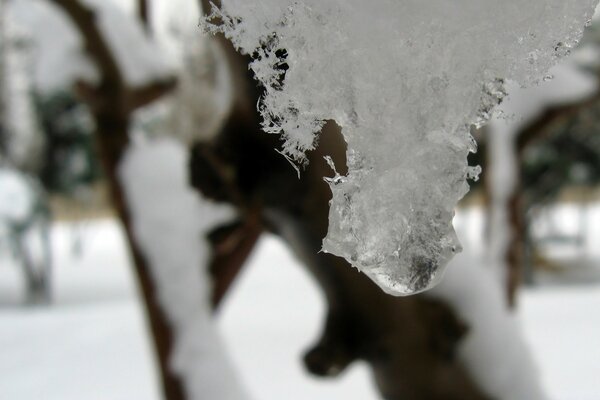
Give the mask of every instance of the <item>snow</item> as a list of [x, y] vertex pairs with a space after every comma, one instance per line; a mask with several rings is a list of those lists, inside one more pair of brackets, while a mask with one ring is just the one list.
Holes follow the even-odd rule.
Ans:
[[452, 307], [469, 328], [464, 341], [459, 347], [458, 356], [476, 383], [493, 399], [518, 399], [539, 400], [547, 398], [541, 388], [535, 364], [512, 312], [508, 309], [503, 282], [482, 258], [464, 252], [452, 260], [443, 280], [437, 287], [428, 292], [429, 296], [441, 299]]
[[[597, 311], [600, 306], [600, 286], [596, 285], [586, 287], [565, 287], [548, 290], [530, 290], [525, 292], [522, 304], [521, 318], [526, 328], [528, 343], [532, 352], [536, 355], [542, 370], [542, 384], [555, 399], [592, 400], [597, 399], [600, 388], [597, 377], [600, 370], [600, 322], [597, 318]], [[596, 270], [600, 263], [596, 260]]]
[[[56, 223], [52, 234], [55, 259], [55, 303], [48, 307], [26, 308], [20, 305], [19, 271], [8, 259], [0, 260], [0, 398], [26, 400], [75, 400], [86, 399], [159, 400], [159, 391], [144, 320], [121, 231], [115, 221], [89, 221], [84, 230], [84, 251], [80, 259], [71, 253], [72, 225]], [[239, 281], [224, 304], [219, 320], [219, 329], [246, 386], [254, 398], [266, 400], [288, 399], [293, 400], [377, 400], [367, 367], [362, 364], [355, 365], [338, 380], [315, 380], [302, 370], [300, 354], [319, 333], [324, 304], [316, 286], [278, 239], [268, 236], [262, 239]], [[543, 386], [552, 400], [596, 400], [600, 389], [597, 374], [600, 369], [600, 318], [596, 311], [600, 306], [600, 283], [595, 284], [542, 287], [525, 290], [519, 304], [519, 317], [525, 337], [539, 365]], [[481, 210], [469, 210], [458, 214], [457, 226], [465, 243], [480, 248]], [[596, 260], [596, 272], [600, 266], [600, 249], [592, 242], [583, 250]], [[559, 219], [570, 219], [573, 214], [570, 206], [557, 210]], [[600, 219], [600, 207], [597, 203], [590, 210], [589, 218], [593, 221]], [[600, 224], [595, 224], [588, 233], [598, 236]]]
[[92, 400], [111, 399], [120, 400], [143, 399], [158, 399], [158, 381], [141, 306], [137, 298], [138, 294], [130, 271], [127, 251], [119, 226], [113, 221], [94, 221], [85, 230], [85, 250], [80, 258], [72, 253], [73, 225], [55, 224], [52, 233], [54, 262], [56, 267], [53, 278], [54, 293], [52, 306], [24, 307], [21, 303], [25, 290], [21, 287], [22, 277], [16, 265], [2, 253], [0, 261], [0, 394], [0, 399], [25, 399], [72, 400], [84, 398]]
[[123, 74], [124, 79], [133, 87], [140, 86], [162, 79], [168, 78], [172, 72], [172, 67], [168, 62], [168, 58], [157, 57], [161, 50], [144, 31], [138, 19], [133, 19], [122, 12], [113, 4], [104, 0], [84, 0], [87, 4], [97, 11], [99, 28], [112, 51]]
[[192, 400], [211, 398], [226, 400], [238, 400], [246, 398], [230, 365], [212, 320], [208, 273], [199, 269], [209, 261], [210, 250], [205, 235], [213, 228], [236, 217], [230, 206], [213, 204], [202, 199], [188, 184], [188, 154], [185, 147], [173, 139], [160, 138], [152, 140], [139, 140], [130, 145], [119, 167], [119, 176], [131, 215], [135, 240], [148, 263], [159, 302], [174, 333], [174, 344], [170, 356], [170, 367], [181, 379], [188, 398]]
[[323, 249], [342, 257], [368, 275], [388, 293], [404, 295], [426, 290], [439, 281], [446, 264], [461, 248], [452, 226], [455, 205], [468, 190], [467, 178], [476, 177], [478, 170], [467, 165], [467, 155], [476, 148], [469, 132], [470, 124], [483, 124], [504, 95], [503, 79], [513, 79], [522, 84], [530, 84], [541, 78], [552, 65], [576, 44], [597, 3], [593, 0], [506, 0], [466, 0], [449, 2], [445, 0], [378, 1], [342, 0], [325, 2], [314, 0], [263, 1], [257, 4], [243, 0], [224, 0], [221, 11], [215, 8], [204, 29], [210, 32], [223, 32], [241, 52], [252, 55], [251, 70], [266, 89], [259, 105], [265, 132], [280, 133], [285, 141], [284, 152], [299, 163], [306, 162], [305, 152], [315, 148], [318, 133], [326, 120], [335, 120], [342, 128], [347, 145], [348, 174], [330, 181], [333, 197], [330, 208], [328, 233], [323, 242]]
[[78, 36], [66, 17], [47, 1], [42, 0], [26, 1], [18, 0], [10, 3], [10, 10], [15, 19], [25, 27], [33, 37], [36, 44], [34, 54], [35, 63], [34, 76], [34, 85], [41, 90], [48, 91], [59, 89], [70, 84], [76, 79], [92, 81], [96, 78], [95, 70], [91, 62], [79, 52], [80, 41]]
[[234, 90], [230, 70], [221, 47], [203, 37], [199, 38], [193, 35], [187, 35], [180, 40], [179, 59], [180, 64], [177, 75], [178, 84], [176, 88], [167, 95], [152, 104], [137, 111], [134, 120], [134, 131], [143, 136], [159, 136], [167, 134], [189, 144], [212, 139], [219, 132], [231, 110], [234, 98]]
[[204, 42], [201, 33], [198, 28], [198, 21], [200, 20], [199, 1], [177, 0], [170, 0], [166, 1], [153, 1], [150, 8], [150, 18], [152, 33], [160, 46], [163, 53], [162, 56], [173, 61], [180, 67], [191, 42]]

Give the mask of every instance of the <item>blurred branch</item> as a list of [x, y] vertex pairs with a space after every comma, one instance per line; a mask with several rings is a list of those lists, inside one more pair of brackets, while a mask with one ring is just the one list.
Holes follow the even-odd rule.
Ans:
[[[99, 90], [110, 92], [112, 98], [118, 98], [118, 92], [125, 90], [125, 84], [116, 60], [106, 41], [101, 33], [96, 20], [96, 13], [76, 0], [50, 0], [63, 10], [81, 34], [84, 41], [85, 50], [95, 62], [100, 71], [101, 77]], [[115, 103], [109, 106], [115, 107]]]
[[218, 228], [209, 235], [209, 240], [212, 246], [212, 256], [210, 261], [209, 270], [213, 284], [211, 301], [213, 310], [217, 310], [234, 281], [241, 271], [248, 257], [255, 246], [263, 230], [263, 226], [260, 220], [260, 216], [257, 212], [255, 215], [249, 215], [242, 221], [237, 221], [233, 224]]
[[[145, 86], [128, 90], [123, 94], [124, 98], [123, 103], [123, 112], [130, 113], [155, 101], [167, 94], [177, 86], [177, 80], [173, 78], [166, 78], [164, 80], [153, 82]], [[106, 99], [98, 89], [92, 85], [84, 81], [76, 81], [75, 88], [77, 93], [87, 105], [94, 109], [100, 109], [103, 107], [110, 107], [112, 104], [106, 104]]]
[[[234, 204], [242, 216], [241, 220], [226, 226], [219, 227], [209, 235], [208, 239], [211, 244], [212, 254], [209, 263], [209, 270], [212, 280], [212, 295], [211, 299], [213, 308], [216, 311], [234, 281], [239, 274], [264, 229], [261, 214], [262, 210], [260, 206], [251, 201], [247, 200], [241, 192], [239, 184], [231, 174], [226, 162], [220, 159], [212, 144], [199, 142], [194, 145], [190, 162], [191, 175], [190, 177], [192, 186], [201, 192], [204, 197], [221, 202], [225, 201]], [[234, 112], [230, 118], [237, 118]]]
[[159, 99], [174, 89], [177, 84], [177, 80], [174, 78], [168, 78], [161, 81], [156, 81], [145, 86], [133, 89], [129, 91], [125, 104], [126, 108], [130, 112], [147, 105]]
[[138, 12], [140, 20], [145, 28], [147, 33], [151, 32], [150, 31], [149, 18], [149, 7], [148, 0], [138, 0]]
[[517, 151], [521, 152], [529, 145], [542, 137], [551, 130], [553, 126], [566, 123], [580, 112], [596, 103], [600, 100], [600, 89], [594, 95], [581, 101], [565, 106], [557, 106], [549, 108], [540, 116], [523, 129], [518, 136], [517, 141]]
[[[76, 83], [77, 90], [91, 107], [98, 111], [103, 108], [110, 108], [112, 112], [116, 109], [123, 113], [127, 114], [156, 100], [172, 90], [176, 87], [176, 79], [172, 77], [153, 82], [138, 88], [129, 88], [124, 80], [116, 59], [97, 25], [94, 11], [74, 0], [50, 0], [64, 10], [83, 37], [86, 51], [95, 62], [101, 73], [100, 85], [95, 88], [91, 85], [80, 81]], [[146, 1], [140, 1], [141, 4], [147, 5]]]
[[145, 304], [160, 368], [165, 399], [172, 400], [180, 400], [185, 399], [181, 380], [170, 371], [169, 360], [173, 343], [173, 334], [169, 324], [159, 304], [146, 260], [136, 240], [132, 226], [130, 213], [118, 175], [118, 168], [121, 159], [129, 143], [129, 124], [132, 111], [155, 100], [174, 88], [176, 80], [172, 79], [151, 83], [142, 88], [130, 88], [125, 81], [116, 59], [100, 30], [95, 12], [77, 0], [49, 0], [61, 8], [81, 34], [86, 52], [96, 64], [100, 74], [100, 80], [97, 86], [82, 82], [76, 82], [76, 88], [91, 109], [96, 124], [96, 136], [110, 189], [114, 206], [124, 227], [134, 263], [135, 270]]
[[583, 100], [572, 104], [550, 107], [536, 119], [523, 128], [517, 137], [514, 150], [518, 158], [519, 175], [517, 183], [510, 197], [508, 207], [508, 213], [510, 220], [510, 243], [506, 254], [507, 272], [507, 290], [508, 302], [511, 307], [516, 306], [517, 291], [521, 283], [525, 261], [526, 220], [525, 215], [526, 209], [521, 179], [523, 162], [523, 154], [526, 148], [532, 144], [555, 131], [557, 127], [563, 126], [568, 123], [581, 112], [600, 101], [600, 89], [595, 94]]

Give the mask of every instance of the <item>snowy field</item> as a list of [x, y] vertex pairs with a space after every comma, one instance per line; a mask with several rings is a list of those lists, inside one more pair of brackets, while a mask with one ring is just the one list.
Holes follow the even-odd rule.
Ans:
[[[53, 231], [53, 246], [55, 250], [55, 301], [52, 306], [28, 308], [22, 305], [21, 277], [17, 268], [6, 256], [0, 259], [0, 400], [159, 400], [158, 389], [143, 317], [129, 267], [129, 262], [118, 225], [112, 221], [89, 222], [82, 230], [83, 250], [79, 255], [72, 251], [74, 238], [78, 235], [71, 225], [57, 224]], [[324, 304], [313, 283], [277, 239], [265, 236], [234, 290], [225, 303], [219, 324], [246, 387], [255, 400], [364, 400], [377, 399], [365, 366], [357, 364], [337, 381], [314, 380], [305, 374], [300, 363], [301, 353], [318, 337]], [[577, 252], [579, 260], [586, 260], [586, 274], [576, 272], [579, 264], [573, 265], [563, 274], [576, 276], [589, 284], [547, 284], [526, 290], [521, 297], [521, 318], [526, 336], [539, 363], [545, 386], [554, 400], [598, 400], [600, 396], [600, 284], [591, 281], [590, 264], [598, 276], [600, 251], [598, 247], [600, 207], [596, 206], [588, 211], [588, 240]], [[479, 245], [475, 227], [480, 223], [480, 214], [476, 213], [461, 213], [457, 220], [458, 230], [466, 241]], [[565, 207], [557, 212], [562, 230], [578, 231], [572, 208]], [[570, 253], [566, 248], [561, 254], [565, 261]]]

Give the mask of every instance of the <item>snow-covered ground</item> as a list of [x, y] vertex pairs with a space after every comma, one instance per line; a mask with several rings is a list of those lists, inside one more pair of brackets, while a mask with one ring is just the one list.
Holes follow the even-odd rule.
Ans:
[[[53, 243], [55, 251], [55, 302], [51, 307], [22, 307], [21, 277], [17, 268], [5, 255], [0, 256], [0, 399], [17, 400], [72, 400], [91, 399], [156, 400], [160, 398], [142, 311], [138, 302], [126, 252], [118, 225], [112, 221], [89, 222], [83, 230], [83, 251], [80, 257], [72, 253], [73, 226], [58, 224], [54, 227]], [[366, 366], [359, 364], [354, 366], [337, 381], [315, 380], [304, 373], [300, 360], [301, 354], [319, 334], [324, 303], [312, 282], [279, 240], [265, 236], [234, 290], [224, 305], [218, 324], [245, 384], [255, 400], [325, 400], [377, 400]], [[520, 302], [522, 326], [539, 363], [545, 386], [554, 400], [594, 400], [600, 398], [600, 305], [600, 284], [577, 285], [543, 286], [525, 290]], [[471, 242], [477, 243], [476, 229], [480, 216], [473, 212], [461, 214], [457, 221], [459, 232]], [[599, 261], [596, 265], [600, 271], [600, 250], [597, 245], [599, 224], [589, 223], [589, 241], [580, 250], [586, 259]], [[588, 221], [600, 221], [600, 207], [590, 208]], [[571, 220], [572, 211], [566, 208], [558, 211], [566, 214], [562, 221]]]

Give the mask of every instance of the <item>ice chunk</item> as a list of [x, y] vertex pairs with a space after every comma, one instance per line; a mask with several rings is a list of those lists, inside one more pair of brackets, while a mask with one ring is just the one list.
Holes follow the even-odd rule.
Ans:
[[223, 32], [241, 52], [252, 55], [251, 70], [266, 89], [259, 105], [266, 131], [281, 134], [285, 140], [284, 152], [299, 163], [306, 162], [305, 152], [315, 148], [318, 131], [326, 120], [333, 119], [341, 126], [348, 145], [348, 174], [330, 182], [333, 195], [329, 217], [329, 232], [323, 243], [324, 250], [342, 256], [373, 279], [386, 291], [398, 295], [412, 294], [427, 289], [439, 279], [446, 263], [461, 248], [452, 227], [453, 210], [457, 202], [468, 190], [467, 178], [477, 174], [468, 166], [467, 155], [476, 148], [469, 132], [471, 125], [484, 123], [504, 96], [503, 82], [508, 78], [527, 85], [543, 77], [548, 68], [576, 44], [598, 0], [402, 0], [328, 0], [264, 0], [257, 2], [242, 0], [223, 0], [221, 10], [214, 9], [205, 30]]

